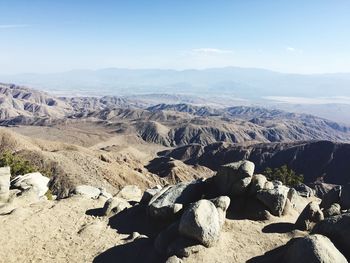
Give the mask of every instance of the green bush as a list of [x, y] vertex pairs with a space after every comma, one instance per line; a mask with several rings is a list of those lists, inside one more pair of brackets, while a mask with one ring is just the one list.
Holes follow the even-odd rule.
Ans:
[[48, 177], [52, 177], [55, 168], [52, 164], [47, 167], [39, 166], [30, 161], [23, 157], [15, 154], [9, 151], [4, 151], [0, 156], [0, 167], [9, 166], [10, 166], [11, 170], [11, 178], [15, 177], [16, 176], [34, 172], [39, 172]]
[[289, 169], [287, 165], [283, 165], [282, 167], [278, 168], [273, 168], [275, 169], [268, 168], [264, 171], [264, 175], [270, 180], [278, 180], [282, 182], [285, 185], [292, 187], [297, 185], [301, 183], [303, 183], [304, 179], [303, 175], [299, 175], [295, 173], [292, 169]]
[[32, 165], [26, 160], [20, 157], [15, 155], [9, 151], [5, 151], [0, 157], [0, 167], [9, 166], [10, 166], [11, 170], [11, 176], [14, 177], [18, 175], [22, 175], [28, 173], [34, 172], [36, 171], [36, 167]]

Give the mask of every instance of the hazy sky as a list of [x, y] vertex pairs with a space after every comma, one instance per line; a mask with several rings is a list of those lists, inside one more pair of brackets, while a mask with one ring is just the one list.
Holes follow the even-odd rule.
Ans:
[[234, 66], [267, 68], [279, 71], [308, 73], [321, 72], [350, 72], [350, 0], [232, 0], [125, 0], [121, 1], [93, 0], [0, 0], [0, 73], [45, 72], [63, 71], [74, 69], [95, 69], [109, 67], [148, 68], [173, 68], [177, 69]]

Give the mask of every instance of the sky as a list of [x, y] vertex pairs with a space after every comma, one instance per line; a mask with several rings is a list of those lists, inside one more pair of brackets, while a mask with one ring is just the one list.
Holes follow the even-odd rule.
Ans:
[[65, 71], [76, 69], [96, 69], [113, 67], [128, 68], [195, 69], [232, 66], [264, 68], [282, 72], [309, 73], [319, 73], [350, 72], [350, 1], [346, 0], [186, 0], [116, 0], [112, 1], [104, 0], [0, 0], [0, 74], [35, 73], [43, 73]]

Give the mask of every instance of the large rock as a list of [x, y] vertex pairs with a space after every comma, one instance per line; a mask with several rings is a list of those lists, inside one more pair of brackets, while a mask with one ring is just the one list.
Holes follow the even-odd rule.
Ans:
[[287, 250], [284, 256], [284, 259], [280, 262], [293, 263], [316, 263], [320, 262], [325, 263], [335, 263], [333, 262], [342, 263], [347, 263], [347, 261], [343, 254], [341, 253], [327, 237], [320, 235], [310, 235], [305, 237], [293, 239], [287, 243]]
[[145, 190], [140, 201], [140, 204], [147, 205], [148, 205], [150, 201], [162, 188], [160, 186], [156, 186], [156, 187], [148, 189]]
[[124, 186], [117, 194], [116, 197], [122, 198], [128, 201], [140, 202], [142, 196], [142, 192], [140, 188], [138, 186], [132, 185], [126, 185], [128, 186]]
[[182, 209], [183, 205], [187, 205], [198, 200], [202, 197], [204, 190], [204, 181], [199, 180], [189, 183], [183, 182], [173, 185], [165, 187], [156, 194], [149, 202], [148, 210], [151, 217], [161, 220], [169, 220], [173, 219], [176, 213]]
[[165, 263], [182, 263], [183, 261], [181, 259], [174, 255], [174, 256], [169, 257], [166, 261]]
[[293, 188], [290, 188], [289, 192], [288, 193], [288, 199], [290, 202], [291, 208], [292, 208], [298, 212], [301, 213], [304, 209], [308, 203], [308, 200], [305, 198], [300, 196], [298, 192]]
[[267, 179], [264, 175], [260, 174], [256, 174], [252, 176], [252, 178], [250, 188], [250, 193], [254, 195], [255, 194], [259, 191], [265, 188], [265, 185], [267, 181]]
[[220, 221], [218, 212], [215, 206], [211, 201], [207, 200], [201, 200], [191, 205], [187, 209], [183, 214], [181, 218], [179, 228], [179, 232], [182, 236], [186, 237], [191, 238], [198, 241], [202, 244], [207, 247], [213, 246], [219, 239], [220, 233]]
[[300, 230], [311, 230], [316, 223], [324, 219], [323, 213], [320, 208], [318, 202], [314, 201], [312, 201], [307, 205], [299, 216], [295, 224], [296, 228]]
[[313, 189], [306, 185], [302, 183], [298, 185], [294, 187], [293, 187], [298, 193], [301, 196], [306, 197], [310, 197], [315, 195], [315, 191]]
[[247, 190], [250, 183], [251, 182], [255, 167], [254, 163], [247, 161], [240, 161], [221, 166], [218, 171], [216, 175], [213, 177], [214, 183], [218, 191], [218, 195], [238, 196], [244, 194]]
[[73, 194], [76, 195], [82, 196], [88, 198], [96, 199], [100, 196], [101, 192], [100, 189], [97, 188], [92, 186], [86, 185], [80, 185], [74, 188], [76, 189], [73, 190]]
[[341, 206], [339, 204], [335, 203], [333, 204], [328, 208], [323, 210], [324, 216], [325, 218], [333, 216], [340, 215], [341, 213]]
[[313, 229], [312, 233], [319, 234], [326, 236], [331, 239], [335, 246], [345, 255], [348, 260], [350, 259], [350, 213], [340, 215], [327, 218], [317, 223]]
[[322, 201], [320, 205], [320, 207], [326, 209], [330, 207], [333, 203], [340, 203], [340, 197], [342, 189], [342, 187], [340, 186], [335, 186], [337, 187], [333, 187], [331, 190], [324, 194], [323, 198], [322, 196]]
[[125, 200], [121, 198], [115, 197], [113, 198], [111, 198], [106, 201], [102, 210], [103, 215], [105, 216], [109, 216], [117, 214], [122, 211], [126, 209], [131, 207], [131, 205]]
[[31, 188], [36, 191], [39, 197], [44, 196], [45, 194], [48, 190], [48, 184], [50, 180], [49, 178], [44, 176], [41, 173], [37, 172], [33, 172], [35, 173], [30, 173], [23, 175], [18, 176], [14, 178], [11, 182], [11, 186], [18, 189], [23, 190], [27, 190]]
[[11, 175], [10, 171], [10, 167], [1, 167], [0, 170], [0, 203], [3, 202], [7, 202], [9, 197], [10, 192], [9, 187], [10, 189], [10, 179]]
[[347, 185], [343, 185], [341, 190], [340, 197], [340, 205], [342, 210], [345, 210], [350, 209], [350, 184], [345, 184]]
[[217, 209], [219, 216], [220, 225], [221, 227], [224, 223], [226, 218], [226, 212], [229, 207], [230, 203], [230, 198], [227, 196], [220, 196], [220, 197], [213, 199], [210, 200], [215, 206]]
[[276, 186], [272, 189], [268, 189], [260, 190], [257, 194], [257, 199], [261, 201], [269, 210], [273, 215], [277, 216], [281, 216], [285, 207], [286, 202], [287, 200], [289, 189], [288, 187], [281, 185], [283, 186]]

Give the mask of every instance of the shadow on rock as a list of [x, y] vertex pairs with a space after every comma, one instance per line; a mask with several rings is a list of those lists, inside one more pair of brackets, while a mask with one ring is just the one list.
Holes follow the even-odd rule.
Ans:
[[288, 246], [284, 245], [267, 252], [263, 255], [252, 258], [251, 259], [246, 262], [248, 263], [278, 263], [282, 262], [282, 261], [287, 249], [287, 247]]
[[259, 201], [254, 197], [232, 197], [231, 199], [231, 203], [226, 216], [228, 219], [241, 220], [247, 219], [252, 220], [264, 220], [269, 219], [270, 214], [266, 211], [266, 207]]
[[149, 237], [155, 237], [159, 231], [159, 227], [156, 223], [151, 220], [145, 211], [145, 208], [139, 205], [135, 205], [137, 206], [132, 207], [121, 212], [109, 218], [109, 223], [110, 227], [117, 230], [119, 233], [126, 234], [130, 234], [133, 232], [137, 232], [141, 234], [146, 235]]
[[94, 208], [96, 209], [91, 209], [87, 210], [85, 214], [91, 216], [103, 216], [103, 209], [101, 208]]
[[155, 251], [153, 247], [153, 240], [146, 238], [141, 238], [135, 240], [132, 242], [113, 247], [107, 250], [96, 257], [93, 261], [93, 263], [116, 263], [120, 262], [121, 263], [152, 262], [156, 263], [165, 262], [165, 259], [160, 257]]
[[285, 233], [290, 232], [296, 229], [294, 224], [285, 222], [281, 222], [279, 223], [273, 223], [264, 227], [262, 230], [262, 232], [267, 233]]

